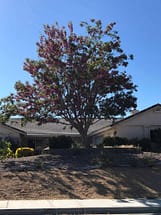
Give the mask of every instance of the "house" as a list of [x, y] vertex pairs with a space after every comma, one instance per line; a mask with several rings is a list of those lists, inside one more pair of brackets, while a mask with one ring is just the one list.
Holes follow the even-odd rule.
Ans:
[[[49, 145], [49, 138], [53, 137], [62, 136], [60, 135], [71, 136], [77, 144], [78, 141], [79, 143], [80, 141], [80, 136], [78, 132], [73, 128], [72, 130], [71, 127], [72, 126], [67, 126], [63, 124], [55, 123], [51, 123], [51, 122], [39, 125], [38, 124], [36, 121], [26, 123], [24, 126], [21, 126], [21, 119], [19, 118], [12, 118], [8, 123], [8, 125], [10, 125], [18, 129], [20, 129], [24, 131], [26, 133], [27, 137], [28, 146], [31, 147], [35, 148], [41, 151], [41, 150]], [[62, 119], [62, 123], [64, 122]]]
[[113, 136], [125, 137], [129, 139], [133, 139], [138, 138], [136, 139], [149, 138], [150, 140], [151, 135], [151, 131], [158, 128], [161, 128], [161, 104], [156, 104], [139, 112], [136, 112], [128, 117], [127, 117], [116, 122], [111, 124], [112, 125], [97, 130], [90, 134], [92, 137], [92, 142], [95, 146], [96, 145], [102, 142], [103, 138], [108, 136], [115, 137]]
[[10, 140], [10, 141], [14, 142], [14, 143], [19, 145], [22, 142], [26, 142], [26, 132], [22, 130], [6, 124], [0, 123], [0, 139]]
[[[136, 112], [129, 116], [123, 119], [118, 119], [114, 122], [108, 119], [107, 120], [103, 119], [94, 123], [90, 128], [88, 132], [89, 140], [93, 145], [97, 145], [101, 143], [104, 137], [110, 136], [114, 136], [125, 137], [129, 139], [133, 139], [136, 138], [140, 139], [145, 138], [150, 138], [150, 134], [152, 130], [157, 128], [161, 128], [161, 104], [156, 104], [139, 112]], [[81, 142], [80, 136], [77, 130], [68, 125], [67, 126], [62, 123], [65, 121], [61, 120], [62, 124], [54, 123], [47, 123], [40, 125], [37, 124], [37, 122], [29, 122], [22, 128], [20, 119], [15, 118], [10, 120], [6, 126], [11, 127], [15, 129], [15, 135], [20, 131], [26, 135], [28, 141], [28, 145], [35, 148], [48, 146], [49, 140], [50, 137], [64, 135], [72, 137], [76, 144], [80, 144]], [[12, 136], [9, 133], [9, 130], [6, 130], [8, 133], [7, 135]]]
[[[70, 125], [65, 125], [65, 121], [61, 119], [61, 123], [51, 123], [51, 122], [39, 125], [38, 124], [36, 121], [30, 122], [29, 122], [23, 126], [21, 126], [21, 119], [19, 118], [13, 118], [6, 124], [13, 127], [19, 130], [21, 130], [25, 132], [27, 137], [28, 145], [29, 147], [33, 147], [41, 150], [49, 145], [49, 138], [63, 135], [67, 136], [71, 136], [75, 143], [75, 144], [80, 145], [81, 143], [81, 139], [80, 135], [76, 129], [71, 127]], [[88, 133], [90, 139], [91, 139], [90, 134], [91, 133], [103, 127], [106, 127], [110, 125], [111, 124], [111, 120], [105, 120], [101, 119], [103, 120], [98, 121], [91, 126]]]

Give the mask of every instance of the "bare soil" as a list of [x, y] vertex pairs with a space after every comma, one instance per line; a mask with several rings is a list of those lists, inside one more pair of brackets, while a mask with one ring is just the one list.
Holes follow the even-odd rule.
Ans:
[[161, 154], [153, 153], [144, 153], [144, 154], [134, 151], [120, 149], [116, 150], [75, 150], [58, 150], [53, 154], [41, 155], [4, 161], [0, 163], [0, 200], [19, 199], [70, 199], [77, 198], [75, 199], [100, 198], [156, 198], [161, 197]]

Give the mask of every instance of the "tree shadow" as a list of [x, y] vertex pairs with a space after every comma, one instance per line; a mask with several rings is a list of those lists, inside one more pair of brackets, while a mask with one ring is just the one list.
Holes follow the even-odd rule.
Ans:
[[114, 148], [110, 149], [85, 149], [75, 150], [71, 149], [61, 150], [56, 150], [55, 154], [49, 154], [23, 158], [14, 159], [10, 159], [0, 164], [0, 169], [4, 169], [12, 171], [16, 170], [25, 171], [33, 171], [44, 170], [49, 169], [47, 170], [52, 170], [56, 168], [75, 170], [81, 170], [90, 169], [98, 167], [104, 167], [102, 168], [111, 167], [125, 167], [123, 166], [130, 167], [139, 167], [154, 166], [161, 163], [161, 154], [153, 153], [139, 153], [139, 151], [135, 149], [121, 149]]
[[[62, 156], [61, 154], [51, 155], [39, 156], [34, 159], [24, 160], [22, 159], [18, 160], [14, 160], [4, 163], [4, 170], [11, 171], [11, 175], [5, 176], [7, 180], [11, 180], [17, 177], [17, 186], [20, 190], [24, 189], [28, 192], [27, 186], [30, 186], [30, 193], [23, 193], [19, 195], [25, 199], [30, 197], [42, 199], [43, 198], [74, 198], [78, 199], [91, 198], [113, 198], [117, 199], [132, 198], [156, 198], [161, 197], [161, 185], [160, 181], [161, 175], [161, 170], [160, 166], [154, 165], [153, 167], [143, 164], [145, 165], [134, 166], [136, 165], [127, 166], [111, 165], [111, 163], [103, 168], [85, 168], [90, 166], [91, 158], [96, 157], [97, 154], [88, 155], [84, 152], [83, 157], [81, 157], [81, 153], [77, 155], [75, 152], [74, 156], [75, 160], [72, 159], [72, 154]], [[106, 151], [101, 154], [113, 160], [115, 164], [119, 164], [122, 158], [124, 164], [129, 164], [129, 160], [127, 158], [136, 160], [138, 164], [144, 158], [142, 154], [140, 157], [137, 153], [132, 153], [123, 151], [120, 154], [118, 150]], [[159, 161], [159, 154], [155, 161]], [[35, 195], [35, 197], [33, 193], [39, 193]]]

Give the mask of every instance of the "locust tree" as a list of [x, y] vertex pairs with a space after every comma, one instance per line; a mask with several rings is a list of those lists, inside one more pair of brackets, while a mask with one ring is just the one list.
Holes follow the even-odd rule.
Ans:
[[121, 47], [121, 41], [119, 35], [114, 29], [116, 23], [111, 23], [104, 27], [100, 20], [91, 19], [90, 22], [81, 22], [80, 26], [85, 29], [84, 35], [77, 35], [73, 29], [73, 25], [70, 21], [67, 28], [63, 27], [59, 27], [58, 23], [51, 26], [47, 25], [44, 26], [44, 34], [40, 36], [40, 39], [37, 45], [38, 60], [26, 59], [24, 63], [24, 70], [30, 74], [32, 81], [24, 83], [20, 81], [16, 82], [15, 86], [16, 92], [1, 100], [1, 119], [5, 120], [14, 115], [22, 116], [26, 120], [36, 120], [40, 123], [44, 123], [54, 121], [59, 122], [59, 119], [64, 119], [65, 123], [69, 124], [79, 132], [82, 139], [82, 143], [84, 147], [89, 147], [89, 143], [87, 140], [87, 136], [89, 128], [95, 121], [104, 118], [112, 118], [121, 115], [125, 115], [127, 111], [136, 106], [136, 100], [134, 93], [136, 90], [136, 86], [133, 82], [131, 77], [125, 71], [129, 61], [133, 56], [125, 53]]

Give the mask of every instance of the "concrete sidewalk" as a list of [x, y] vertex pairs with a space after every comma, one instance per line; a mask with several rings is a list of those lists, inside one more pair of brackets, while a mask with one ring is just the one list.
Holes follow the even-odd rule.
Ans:
[[6, 200], [0, 201], [0, 214], [6, 215], [15, 214], [17, 215], [22, 214], [41, 214], [45, 215], [58, 214], [110, 214], [108, 213], [115, 214], [119, 214], [142, 213], [157, 213], [161, 214], [161, 199], [135, 199], [92, 199], [80, 200], [74, 199], [76, 200]]

